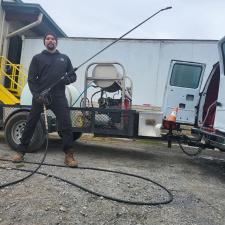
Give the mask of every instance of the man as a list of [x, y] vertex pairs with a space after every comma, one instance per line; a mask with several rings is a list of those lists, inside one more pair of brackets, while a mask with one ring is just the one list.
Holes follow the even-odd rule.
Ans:
[[[13, 162], [20, 162], [24, 160], [24, 156], [27, 151], [29, 144], [34, 132], [36, 125], [40, 118], [40, 116], [43, 111], [43, 104], [48, 105], [47, 107], [53, 111], [56, 116], [58, 124], [58, 128], [62, 136], [62, 147], [65, 154], [65, 164], [71, 167], [77, 167], [78, 163], [76, 159], [74, 159], [72, 146], [73, 140], [73, 136], [69, 109], [68, 104], [65, 93], [65, 86], [71, 83], [76, 81], [76, 75], [73, 69], [71, 62], [68, 56], [60, 53], [57, 49], [57, 37], [51, 33], [47, 33], [44, 38], [44, 44], [46, 49], [39, 54], [35, 55], [32, 60], [29, 68], [28, 79], [28, 84], [31, 92], [33, 96], [32, 103], [32, 107], [23, 133], [21, 139], [21, 144], [18, 145], [17, 152], [13, 158]], [[56, 86], [51, 89], [50, 94], [50, 102], [47, 103], [41, 92], [45, 90], [62, 77], [65, 74], [65, 78], [60, 81]]]

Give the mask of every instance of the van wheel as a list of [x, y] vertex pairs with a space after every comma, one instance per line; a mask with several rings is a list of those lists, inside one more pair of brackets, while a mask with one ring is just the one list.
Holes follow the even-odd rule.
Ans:
[[[5, 129], [4, 131], [5, 135], [5, 139], [6, 141], [12, 149], [16, 150], [17, 147], [20, 143], [20, 139], [24, 130], [25, 124], [26, 126], [27, 119], [29, 112], [18, 112], [9, 118], [9, 119], [5, 125]], [[29, 152], [33, 152], [36, 151], [41, 148], [45, 140], [45, 132], [43, 127], [41, 123], [41, 121], [39, 121], [36, 127], [28, 149]]]
[[[82, 135], [82, 132], [73, 132], [73, 141], [75, 141], [79, 139]], [[62, 138], [62, 135], [60, 131], [58, 131], [58, 135]]]

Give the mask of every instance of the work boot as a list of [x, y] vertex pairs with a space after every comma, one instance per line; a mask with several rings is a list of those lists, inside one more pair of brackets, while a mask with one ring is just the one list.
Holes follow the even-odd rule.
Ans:
[[74, 157], [72, 152], [67, 152], [69, 153], [65, 153], [65, 164], [69, 166], [70, 167], [77, 167], [78, 166], [78, 162]]
[[12, 160], [13, 163], [18, 163], [23, 161], [24, 159], [24, 153], [17, 152], [13, 157]]

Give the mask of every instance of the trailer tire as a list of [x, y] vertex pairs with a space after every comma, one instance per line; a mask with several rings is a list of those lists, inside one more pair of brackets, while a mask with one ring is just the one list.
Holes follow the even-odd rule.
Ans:
[[[11, 116], [6, 123], [4, 132], [6, 141], [12, 149], [16, 150], [17, 147], [20, 143], [20, 139], [22, 135], [23, 130], [26, 124], [27, 119], [29, 112], [27, 111], [25, 112], [19, 112]], [[45, 140], [45, 132], [42, 124], [39, 120], [36, 127], [32, 138], [29, 145], [28, 150], [30, 152], [34, 152], [41, 148]]]
[[[75, 141], [79, 139], [82, 135], [82, 132], [73, 132], [73, 141]], [[58, 135], [62, 138], [62, 135], [60, 131], [58, 131]]]

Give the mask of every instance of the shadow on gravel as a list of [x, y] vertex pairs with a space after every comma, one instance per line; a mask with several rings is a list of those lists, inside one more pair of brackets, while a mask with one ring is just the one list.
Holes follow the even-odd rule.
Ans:
[[[182, 164], [185, 173], [190, 173], [190, 166], [197, 169], [202, 175], [216, 177], [225, 183], [225, 161], [219, 160], [218, 159], [220, 156], [222, 158], [225, 153], [221, 152], [209, 151], [204, 152], [206, 156], [211, 155], [207, 160], [207, 157], [203, 158], [201, 156], [192, 158], [186, 155], [176, 147], [169, 149], [165, 146], [161, 146], [149, 145], [148, 148], [138, 148], [138, 146], [130, 147], [128, 146], [133, 144], [126, 145], [126, 142], [117, 144], [118, 143], [112, 143], [111, 146], [106, 146], [110, 144], [108, 143], [102, 146], [102, 143], [97, 143], [79, 142], [79, 141], [74, 143], [75, 151], [79, 154], [91, 156], [98, 158], [118, 158], [126, 160], [132, 160], [149, 161], [160, 164], [157, 166], [163, 165], [167, 165], [176, 166], [176, 164]], [[60, 139], [50, 139], [49, 144], [49, 151], [52, 152], [56, 151], [60, 151], [61, 141]]]
[[[114, 158], [118, 158], [118, 157], [126, 159], [149, 160], [156, 160], [155, 155], [155, 154], [146, 151], [141, 149], [135, 148], [129, 148], [125, 143], [118, 145], [114, 143], [113, 142], [112, 147], [106, 145], [102, 146], [103, 145], [96, 143], [92, 144], [94, 143], [75, 142], [74, 145], [75, 152], [79, 154], [80, 153], [83, 155], [89, 155], [89, 156], [93, 155], [98, 158], [99, 157], [103, 158], [101, 157], [109, 158], [107, 157]], [[60, 146], [61, 148], [61, 140], [59, 139], [52, 139], [54, 140], [49, 140], [49, 152], [60, 151], [61, 151]], [[40, 150], [43, 151], [44, 149]]]

